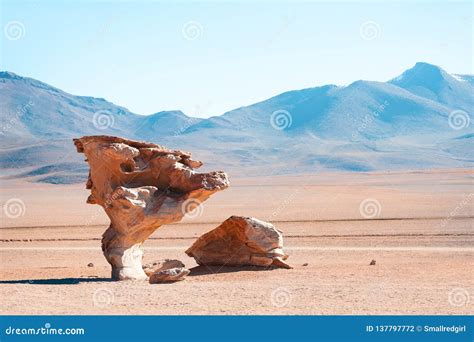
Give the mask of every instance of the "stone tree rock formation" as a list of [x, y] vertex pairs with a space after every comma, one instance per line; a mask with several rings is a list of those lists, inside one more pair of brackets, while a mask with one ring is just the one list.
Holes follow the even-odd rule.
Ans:
[[187, 256], [194, 257], [198, 265], [246, 266], [244, 265], [265, 266], [272, 266], [286, 268], [293, 268], [283, 261], [288, 257], [283, 250], [283, 237], [280, 231], [275, 228], [272, 224], [250, 217], [232, 216], [225, 221], [219, 226], [211, 231], [201, 236], [186, 252]]
[[198, 173], [194, 170], [203, 164], [199, 161], [192, 160], [190, 154], [182, 151], [170, 150], [155, 144], [129, 140], [110, 136], [87, 136], [73, 140], [78, 152], [85, 154], [90, 170], [86, 188], [92, 191], [86, 203], [101, 205], [112, 222], [102, 237], [102, 249], [107, 261], [112, 265], [112, 278], [117, 280], [132, 279], [148, 279], [142, 267], [143, 253], [140, 246], [160, 226], [181, 220], [186, 213], [193, 210], [200, 204], [216, 192], [227, 188], [229, 183], [226, 173], [221, 171], [206, 173]]

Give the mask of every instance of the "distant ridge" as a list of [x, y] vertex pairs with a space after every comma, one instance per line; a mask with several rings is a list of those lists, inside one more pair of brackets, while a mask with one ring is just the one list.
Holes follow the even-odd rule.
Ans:
[[474, 160], [473, 146], [472, 111], [474, 107], [473, 75], [452, 75], [437, 66], [426, 63], [417, 63], [412, 67], [388, 82], [356, 81], [345, 87], [330, 85], [286, 92], [249, 106], [242, 107], [208, 119], [191, 118], [179, 110], [162, 111], [147, 116], [139, 115], [101, 98], [72, 95], [40, 81], [5, 71], [0, 72], [1, 139], [0, 164], [4, 180], [21, 179], [37, 182], [70, 183], [83, 181], [87, 170], [71, 142], [72, 137], [106, 134], [149, 141], [193, 152], [196, 158], [205, 161], [210, 168], [221, 168], [237, 176], [301, 173], [337, 170], [358, 172], [363, 171], [436, 168], [472, 167]]

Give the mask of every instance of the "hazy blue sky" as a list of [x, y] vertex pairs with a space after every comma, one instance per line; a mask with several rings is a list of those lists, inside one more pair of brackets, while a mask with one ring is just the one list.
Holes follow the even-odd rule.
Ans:
[[385, 81], [396, 76], [420, 60], [439, 65], [451, 73], [473, 73], [473, 10], [471, 2], [344, 2], [299, 2], [295, 1], [265, 2], [171, 2], [131, 1], [114, 3], [110, 1], [34, 1], [2, 0], [2, 24], [1, 69], [38, 79], [74, 94], [102, 97], [140, 114], [149, 114], [163, 110], [179, 109], [190, 115], [203, 117], [221, 114], [228, 110], [262, 100], [285, 91], [333, 83], [342, 85], [360, 79]]

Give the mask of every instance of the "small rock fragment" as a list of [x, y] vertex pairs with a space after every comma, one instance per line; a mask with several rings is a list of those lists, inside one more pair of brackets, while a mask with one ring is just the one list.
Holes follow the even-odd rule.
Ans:
[[309, 264], [308, 263], [304, 263], [304, 264], [301, 265], [303, 266], [308, 266]]
[[376, 260], [372, 260], [370, 263], [370, 265], [376, 265]]
[[275, 267], [283, 268], [288, 269], [292, 269], [292, 267], [288, 264], [285, 262], [284, 262], [282, 257], [277, 257], [275, 258], [274, 258], [272, 263], [271, 265]]
[[161, 283], [174, 282], [184, 280], [184, 279], [190, 272], [189, 270], [182, 267], [174, 267], [176, 268], [172, 268], [158, 271], [150, 275], [149, 282], [151, 284]]
[[149, 276], [154, 273], [164, 270], [174, 268], [184, 268], [185, 266], [180, 260], [168, 259], [163, 259], [165, 260], [160, 260], [143, 265], [143, 269], [145, 273]]
[[86, 266], [90, 267], [94, 267], [94, 264], [92, 263], [90, 263]]

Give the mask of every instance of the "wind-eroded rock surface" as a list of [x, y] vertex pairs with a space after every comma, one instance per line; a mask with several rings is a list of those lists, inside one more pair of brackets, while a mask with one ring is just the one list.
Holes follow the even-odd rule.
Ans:
[[87, 189], [92, 191], [86, 203], [101, 205], [112, 222], [104, 233], [102, 240], [102, 249], [106, 259], [112, 265], [112, 279], [148, 279], [142, 267], [142, 244], [159, 226], [181, 220], [183, 216], [216, 192], [227, 188], [229, 183], [226, 173], [221, 171], [206, 173], [198, 173], [194, 170], [200, 167], [202, 162], [191, 159], [190, 153], [174, 150], [170, 150], [158, 145], [110, 136], [87, 136], [73, 140], [78, 152], [85, 154], [90, 167]]
[[196, 262], [201, 265], [215, 265], [238, 266], [252, 265], [257, 266], [272, 266], [286, 268], [292, 268], [284, 261], [288, 257], [283, 250], [283, 237], [280, 231], [275, 228], [272, 224], [254, 218], [248, 217], [232, 216], [215, 229], [201, 236], [186, 252], [187, 255], [195, 258]]

